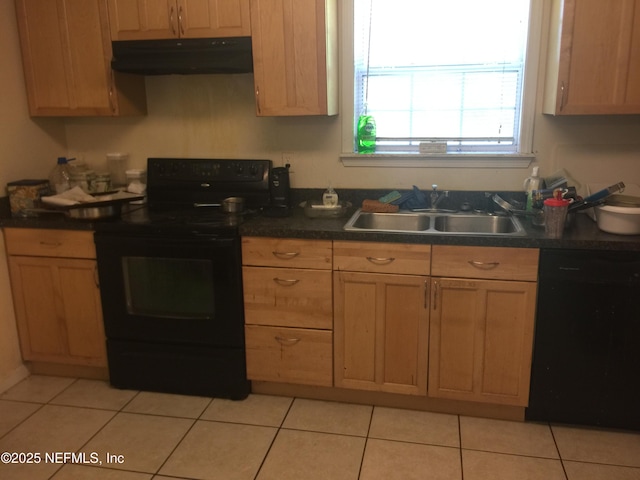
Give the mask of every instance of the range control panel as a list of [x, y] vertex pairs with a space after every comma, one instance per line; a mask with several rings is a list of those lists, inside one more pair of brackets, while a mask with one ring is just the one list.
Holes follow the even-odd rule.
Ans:
[[169, 182], [176, 181], [195, 181], [208, 180], [216, 182], [259, 182], [263, 180], [267, 181], [271, 164], [271, 160], [237, 160], [215, 159], [188, 159], [166, 158], [149, 158], [147, 167], [148, 181], [151, 183], [155, 181], [165, 181]]
[[271, 160], [206, 159], [166, 158], [147, 158], [147, 192], [149, 207], [187, 207], [196, 203], [220, 203], [225, 197], [238, 196], [244, 197], [248, 206], [260, 207], [270, 205], [270, 191], [269, 180], [272, 164]]

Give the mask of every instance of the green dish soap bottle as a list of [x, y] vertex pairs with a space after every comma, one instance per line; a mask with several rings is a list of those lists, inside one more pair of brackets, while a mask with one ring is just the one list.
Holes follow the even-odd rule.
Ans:
[[359, 116], [357, 127], [357, 149], [359, 154], [368, 154], [375, 153], [376, 147], [376, 125], [374, 117], [371, 115], [364, 114]]

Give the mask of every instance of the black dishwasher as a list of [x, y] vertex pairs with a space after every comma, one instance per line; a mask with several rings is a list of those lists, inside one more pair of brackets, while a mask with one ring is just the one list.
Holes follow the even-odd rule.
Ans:
[[526, 419], [640, 430], [640, 252], [547, 249], [541, 251], [536, 326], [529, 407], [526, 411]]

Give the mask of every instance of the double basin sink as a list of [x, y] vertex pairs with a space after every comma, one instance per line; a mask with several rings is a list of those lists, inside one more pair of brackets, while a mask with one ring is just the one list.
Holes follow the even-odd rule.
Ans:
[[345, 225], [344, 229], [348, 231], [396, 233], [464, 235], [524, 236], [526, 232], [517, 218], [511, 215], [492, 215], [484, 213], [447, 213], [435, 211], [420, 212], [406, 211], [401, 211], [397, 213], [379, 213], [365, 212], [358, 209]]

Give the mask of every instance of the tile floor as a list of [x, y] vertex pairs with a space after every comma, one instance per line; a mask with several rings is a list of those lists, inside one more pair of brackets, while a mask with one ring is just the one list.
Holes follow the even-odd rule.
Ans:
[[259, 395], [252, 395], [242, 402], [214, 399], [112, 389], [106, 382], [33, 375], [0, 396], [0, 452], [20, 452], [27, 455], [20, 458], [41, 462], [28, 464], [0, 463], [0, 479], [104, 480], [187, 479], [244, 480], [415, 480], [504, 480], [640, 480], [640, 434], [545, 424], [519, 423], [378, 407]]

